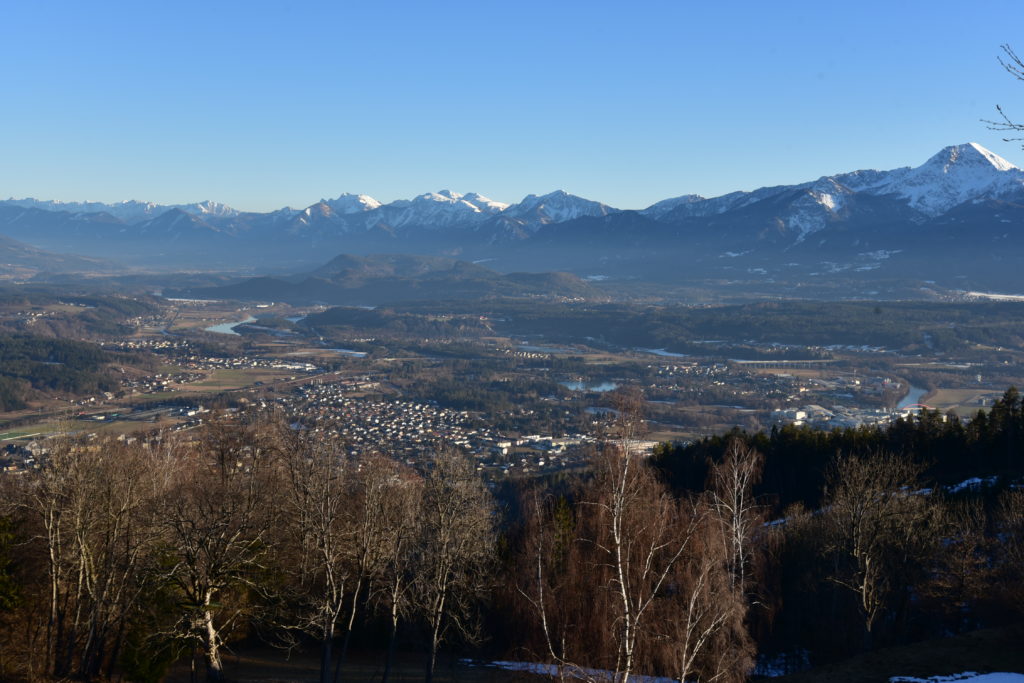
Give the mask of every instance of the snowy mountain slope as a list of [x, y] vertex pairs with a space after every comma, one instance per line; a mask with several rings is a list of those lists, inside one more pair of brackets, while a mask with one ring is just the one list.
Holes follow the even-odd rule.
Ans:
[[[816, 203], [834, 213], [840, 208], [828, 206], [850, 192], [897, 196], [925, 217], [935, 217], [966, 201], [1010, 198], [1024, 193], [1024, 171], [978, 144], [968, 143], [945, 148], [917, 168], [905, 167], [887, 171], [863, 170], [831, 176], [796, 185], [767, 187], [706, 198], [696, 195], [683, 195], [658, 202], [639, 212], [648, 217], [666, 222], [724, 214], [794, 190], [807, 190], [809, 198], [797, 210], [803, 215], [783, 218], [802, 234], [816, 230], [819, 224], [804, 215]], [[394, 230], [409, 228], [443, 229], [456, 226], [470, 227], [501, 214], [511, 224], [534, 232], [540, 225], [558, 224], [583, 217], [607, 216], [619, 210], [560, 190], [543, 195], [529, 195], [518, 203], [509, 205], [474, 193], [462, 194], [443, 190], [385, 204], [365, 194], [342, 194], [334, 199], [324, 199], [300, 212], [288, 209], [280, 210], [306, 216], [306, 223], [328, 220], [337, 224], [336, 231], [347, 232], [385, 226]], [[97, 202], [63, 202], [28, 198], [1, 200], [2, 205], [86, 214], [105, 213], [127, 224], [141, 223], [174, 209], [215, 222], [219, 227], [244, 213], [212, 201], [178, 205], [162, 205], [132, 200], [110, 205]], [[247, 213], [249, 222], [258, 214]]]
[[330, 207], [335, 213], [344, 215], [361, 213], [374, 210], [382, 206], [381, 202], [365, 194], [357, 194], [344, 193], [335, 199], [331, 200], [321, 200], [321, 203]]
[[503, 217], [508, 218], [533, 231], [543, 225], [565, 222], [583, 217], [601, 217], [620, 211], [602, 203], [582, 198], [559, 190], [540, 196], [531, 194], [526, 196], [520, 203], [508, 207], [504, 212]]
[[343, 194], [334, 200], [323, 200], [307, 208], [296, 216], [290, 233], [309, 233], [310, 228], [321, 230], [326, 235], [348, 234], [378, 229], [391, 233], [409, 227], [437, 230], [469, 227], [505, 210], [508, 205], [492, 200], [477, 193], [461, 194], [445, 190], [420, 195], [410, 200], [398, 200], [385, 205], [367, 195]]
[[0, 201], [0, 233], [45, 248], [96, 255], [145, 254], [215, 255], [237, 259], [318, 258], [323, 252], [453, 254], [492, 259], [514, 244], [526, 264], [544, 249], [556, 260], [581, 247], [593, 251], [595, 258], [620, 259], [624, 248], [637, 252], [685, 250], [716, 264], [723, 253], [777, 254], [791, 249], [800, 256], [834, 259], [851, 250], [858, 252], [968, 248], [1024, 243], [1024, 171], [974, 142], [945, 148], [919, 166], [884, 171], [864, 170], [826, 176], [805, 183], [758, 188], [709, 198], [687, 194], [660, 201], [641, 211], [624, 211], [559, 190], [543, 195], [529, 195], [511, 206], [477, 194], [443, 190], [385, 204], [365, 194], [342, 194], [299, 210], [287, 208], [268, 213], [240, 212], [212, 201], [171, 207], [136, 201], [117, 204], [47, 202], [33, 199]]
[[464, 195], [446, 190], [442, 190], [436, 193], [426, 193], [418, 196], [411, 200], [399, 200], [380, 207], [380, 221], [395, 229], [399, 229], [411, 226], [419, 226], [430, 229], [440, 229], [477, 223], [506, 209], [507, 205], [491, 200], [476, 193]]
[[663, 217], [680, 206], [706, 201], [706, 198], [700, 195], [692, 194], [688, 194], [659, 201], [640, 211], [641, 214], [657, 220]]
[[928, 217], [938, 216], [964, 202], [983, 199], [1000, 199], [1024, 192], [1024, 171], [976, 143], [968, 143], [944, 148], [919, 167], [896, 169], [888, 172], [864, 171], [836, 176], [836, 180], [854, 191], [878, 195], [893, 194], [906, 200], [910, 206]]
[[106, 213], [126, 223], [135, 223], [154, 218], [172, 209], [178, 209], [197, 216], [230, 217], [237, 216], [240, 212], [226, 205], [211, 201], [206, 201], [189, 204], [173, 205], [161, 205], [150, 202], [144, 202], [129, 200], [113, 204], [97, 202], [65, 202], [57, 200], [38, 200], [33, 198], [17, 199], [11, 198], [6, 200], [0, 200], [0, 205], [18, 206], [26, 208], [34, 208], [51, 211], [64, 211], [83, 214]]
[[828, 224], [840, 218], [846, 210], [850, 196], [854, 194], [852, 190], [841, 185], [832, 178], [823, 178], [800, 192], [800, 196], [791, 203], [785, 221], [787, 228], [797, 234], [796, 243], [802, 242], [810, 235], [826, 228]]

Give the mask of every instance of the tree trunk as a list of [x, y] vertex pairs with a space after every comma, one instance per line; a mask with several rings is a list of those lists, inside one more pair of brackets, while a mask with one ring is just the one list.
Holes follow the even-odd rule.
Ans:
[[425, 674], [425, 683], [433, 683], [433, 676], [436, 660], [436, 651], [437, 649], [436, 644], [432, 643], [427, 663]]
[[340, 679], [340, 673], [346, 661], [348, 649], [357, 611], [359, 593], [361, 589], [361, 579], [356, 585], [352, 597], [352, 605], [342, 646], [335, 672], [334, 681], [337, 683]]
[[331, 683], [331, 676], [333, 653], [334, 625], [334, 621], [332, 618], [329, 624], [325, 625], [322, 638], [321, 645], [320, 683]]
[[441, 620], [443, 617], [443, 606], [436, 615], [432, 633], [431, 644], [426, 673], [425, 679], [425, 683], [432, 683], [434, 671], [436, 664], [436, 658], [440, 637]]
[[206, 668], [206, 680], [215, 683], [219, 683], [224, 680], [222, 662], [219, 653], [219, 641], [217, 632], [213, 620], [213, 614], [209, 609], [205, 609], [203, 615], [204, 637]]
[[391, 628], [384, 670], [381, 683], [387, 683], [390, 673], [392, 667], [397, 638], [398, 618], [397, 605], [392, 604], [391, 624]]

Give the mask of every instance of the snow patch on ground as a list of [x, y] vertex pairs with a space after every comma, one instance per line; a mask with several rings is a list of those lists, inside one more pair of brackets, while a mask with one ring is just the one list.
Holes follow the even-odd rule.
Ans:
[[1012, 301], [1019, 302], [1024, 301], [1024, 295], [1014, 294], [1003, 294], [975, 291], [967, 291], [962, 293], [965, 297], [998, 301]]
[[997, 482], [997, 477], [993, 476], [984, 479], [976, 477], [969, 478], [957, 484], [947, 487], [947, 491], [955, 494], [967, 490], [976, 490], [986, 486], [991, 486]]
[[[499, 661], [483, 662], [464, 659], [460, 662], [470, 666], [480, 666], [553, 677], [559, 676], [559, 666], [552, 664], [537, 663], [497, 660]], [[611, 671], [578, 667], [568, 665], [561, 668], [562, 672], [569, 678], [590, 681], [614, 681], [616, 677], [615, 673]], [[637, 683], [678, 683], [677, 679], [631, 674], [629, 678]]]
[[1024, 683], [1024, 674], [1016, 673], [998, 672], [983, 674], [979, 674], [975, 672], [964, 672], [959, 674], [924, 678], [897, 676], [889, 679], [890, 683], [947, 683], [965, 681], [973, 683]]

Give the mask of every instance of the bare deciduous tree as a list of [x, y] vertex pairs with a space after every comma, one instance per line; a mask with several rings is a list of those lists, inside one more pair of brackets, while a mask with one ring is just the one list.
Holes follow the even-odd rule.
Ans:
[[733, 439], [728, 445], [723, 461], [710, 469], [708, 488], [713, 507], [721, 523], [729, 551], [728, 565], [733, 581], [733, 588], [745, 596], [750, 586], [750, 574], [754, 560], [755, 537], [762, 528], [764, 520], [762, 512], [753, 495], [753, 486], [760, 482], [763, 459], [759, 453], [738, 439]]
[[672, 579], [676, 593], [664, 601], [658, 621], [666, 625], [662, 647], [664, 668], [681, 681], [695, 680], [740, 682], [746, 680], [753, 663], [754, 644], [747, 630], [745, 618], [747, 611], [746, 595], [738, 589], [736, 575], [731, 569], [734, 565], [734, 550], [727, 536], [722, 534], [723, 522], [714, 504], [699, 499], [696, 503], [683, 502], [685, 515], [692, 520], [688, 529], [692, 536], [689, 547], [674, 569]]
[[848, 456], [838, 459], [828, 478], [828, 493], [825, 504], [827, 526], [829, 537], [826, 551], [835, 559], [836, 570], [829, 580], [856, 593], [864, 623], [866, 641], [870, 643], [879, 621], [894, 605], [895, 598], [908, 590], [911, 579], [908, 573], [918, 570], [933, 541], [929, 534], [934, 526], [933, 508], [927, 496], [916, 490], [922, 468], [905, 458], [886, 454], [867, 457]]
[[337, 627], [354, 582], [350, 560], [352, 541], [352, 518], [349, 498], [354, 467], [349, 464], [343, 451], [317, 433], [298, 432], [286, 436], [282, 451], [286, 481], [287, 513], [281, 528], [287, 532], [283, 545], [290, 547], [287, 573], [293, 577], [293, 599], [296, 604], [298, 628], [316, 636], [321, 645], [320, 682], [327, 683], [332, 679], [333, 646]]
[[615, 597], [616, 675], [625, 683], [634, 672], [643, 632], [654, 611], [653, 607], [677, 562], [686, 550], [692, 538], [690, 533], [678, 533], [674, 500], [655, 482], [653, 473], [637, 455], [608, 451], [599, 460], [595, 491], [599, 494], [587, 502], [593, 527], [590, 536], [596, 549], [596, 556], [609, 575], [609, 586]]
[[165, 468], [158, 457], [145, 450], [128, 448], [113, 440], [82, 441], [62, 437], [54, 441], [38, 476], [31, 479], [15, 497], [27, 527], [36, 529], [45, 556], [48, 614], [46, 623], [42, 671], [58, 677], [73, 675], [94, 679], [114, 665], [127, 618], [145, 587], [143, 568], [145, 558], [153, 552], [157, 539], [155, 503], [166, 489]]
[[182, 444], [174, 454], [177, 461], [172, 492], [166, 498], [161, 512], [168, 545], [168, 568], [165, 577], [182, 592], [185, 610], [177, 627], [178, 634], [202, 650], [208, 680], [218, 681], [224, 678], [220, 651], [227, 635], [245, 612], [247, 593], [259, 591], [272, 530], [276, 523], [278, 506], [272, 503], [277, 486], [274, 459], [268, 451], [268, 445], [254, 427], [224, 422], [206, 429], [197, 443]]
[[474, 616], [474, 602], [485, 592], [488, 582], [489, 565], [493, 559], [495, 514], [492, 498], [466, 457], [452, 450], [443, 449], [436, 452], [434, 460], [424, 479], [419, 567], [414, 587], [416, 606], [428, 628], [429, 654], [426, 671], [427, 683], [432, 680], [438, 648], [452, 630], [471, 641], [479, 635]]
[[[999, 57], [999, 62], [1005, 70], [1018, 80], [1024, 81], [1024, 61], [1016, 53], [1009, 44], [1002, 44], [1003, 56]], [[999, 116], [999, 120], [985, 120], [991, 130], [1019, 133], [1024, 131], [1024, 124], [1015, 123], [1005, 112], [1001, 105], [996, 105], [996, 109]], [[1003, 141], [1020, 141], [1024, 138], [1016, 137], [1007, 137]]]
[[411, 612], [410, 593], [417, 570], [417, 542], [422, 537], [420, 512], [423, 500], [423, 480], [408, 468], [382, 456], [368, 462], [368, 474], [373, 473], [371, 479], [377, 481], [378, 494], [372, 497], [376, 504], [371, 508], [380, 530], [376, 537], [381, 563], [378, 571], [374, 574], [371, 594], [374, 602], [386, 611], [390, 626], [389, 641], [382, 683], [387, 683], [392, 668], [400, 620]]

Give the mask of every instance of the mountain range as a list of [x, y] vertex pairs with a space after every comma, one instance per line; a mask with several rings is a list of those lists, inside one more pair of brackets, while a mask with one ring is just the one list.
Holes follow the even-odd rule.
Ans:
[[238, 267], [295, 272], [332, 254], [409, 253], [456, 256], [502, 270], [572, 270], [580, 273], [635, 274], [675, 264], [694, 274], [740, 274], [761, 278], [801, 270], [806, 276], [902, 269], [924, 278], [931, 269], [944, 276], [984, 274], [1024, 257], [1024, 171], [976, 143], [946, 147], [919, 166], [884, 171], [863, 170], [823, 177], [800, 184], [769, 187], [710, 198], [690, 194], [662, 200], [640, 211], [626, 211], [561, 191], [529, 196], [511, 206], [475, 193], [461, 194], [445, 190], [384, 204], [366, 195], [344, 194], [300, 209], [284, 208], [268, 213], [244, 212], [213, 202], [166, 206], [134, 201], [117, 204], [67, 203], [29, 199], [0, 201], [0, 234], [40, 248], [119, 260], [136, 265], [176, 267]]

